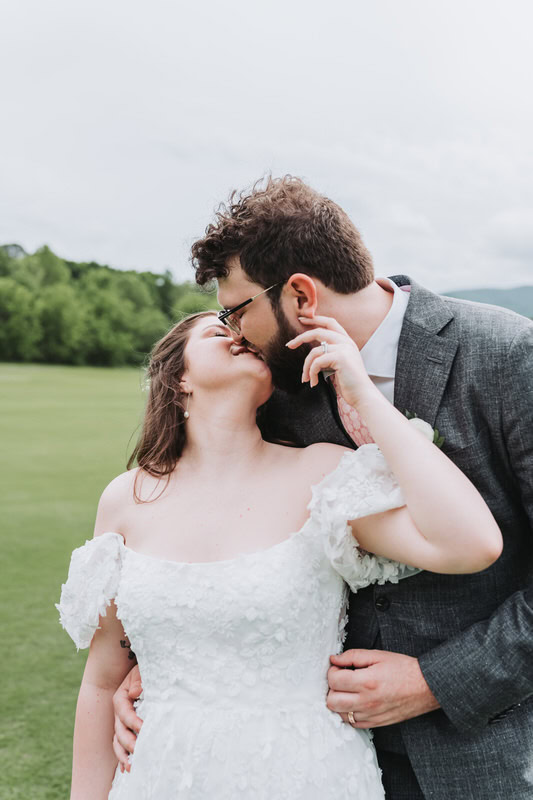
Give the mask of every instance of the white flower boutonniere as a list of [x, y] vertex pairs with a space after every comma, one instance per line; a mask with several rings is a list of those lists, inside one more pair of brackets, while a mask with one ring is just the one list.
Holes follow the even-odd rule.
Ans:
[[410, 423], [429, 440], [433, 442], [437, 447], [441, 448], [446, 438], [440, 435], [438, 429], [433, 429], [429, 423], [417, 417], [417, 415], [406, 410], [405, 415]]

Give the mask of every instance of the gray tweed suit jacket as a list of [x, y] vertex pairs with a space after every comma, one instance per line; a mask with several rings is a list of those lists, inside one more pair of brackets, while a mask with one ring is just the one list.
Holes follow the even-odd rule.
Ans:
[[[392, 278], [399, 285], [411, 284], [410, 298], [400, 338], [395, 381], [395, 406], [425, 419], [446, 438], [442, 449], [478, 487], [500, 526], [504, 539], [504, 552], [496, 564], [479, 574], [454, 576], [423, 572], [396, 585], [372, 586], [351, 597], [347, 648], [376, 648], [418, 656], [424, 676], [442, 708], [397, 725], [375, 729], [375, 742], [378, 750], [407, 753], [425, 797], [434, 800], [533, 800], [533, 322], [503, 309], [435, 295], [404, 276]], [[277, 391], [263, 410], [260, 422], [264, 435], [292, 440], [304, 446], [321, 440], [353, 446], [342, 428], [330, 390], [324, 383], [293, 398]]]

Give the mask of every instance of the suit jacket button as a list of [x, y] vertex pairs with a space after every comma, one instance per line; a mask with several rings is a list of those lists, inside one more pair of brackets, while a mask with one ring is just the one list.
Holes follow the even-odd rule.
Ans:
[[377, 610], [383, 612], [388, 610], [390, 606], [390, 600], [385, 596], [379, 596], [375, 601], [375, 606]]

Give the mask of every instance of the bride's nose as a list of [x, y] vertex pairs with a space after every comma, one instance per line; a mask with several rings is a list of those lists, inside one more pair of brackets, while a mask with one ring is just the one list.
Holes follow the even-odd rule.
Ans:
[[242, 333], [236, 333], [235, 331], [231, 330], [230, 331], [231, 335], [235, 344], [242, 344], [244, 340]]

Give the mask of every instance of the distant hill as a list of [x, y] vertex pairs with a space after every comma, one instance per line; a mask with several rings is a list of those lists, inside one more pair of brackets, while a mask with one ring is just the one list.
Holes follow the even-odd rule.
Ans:
[[477, 289], [452, 291], [444, 293], [445, 295], [462, 299], [494, 305], [501, 306], [512, 310], [524, 316], [533, 318], [533, 286], [524, 286], [510, 289], [483, 288]]

